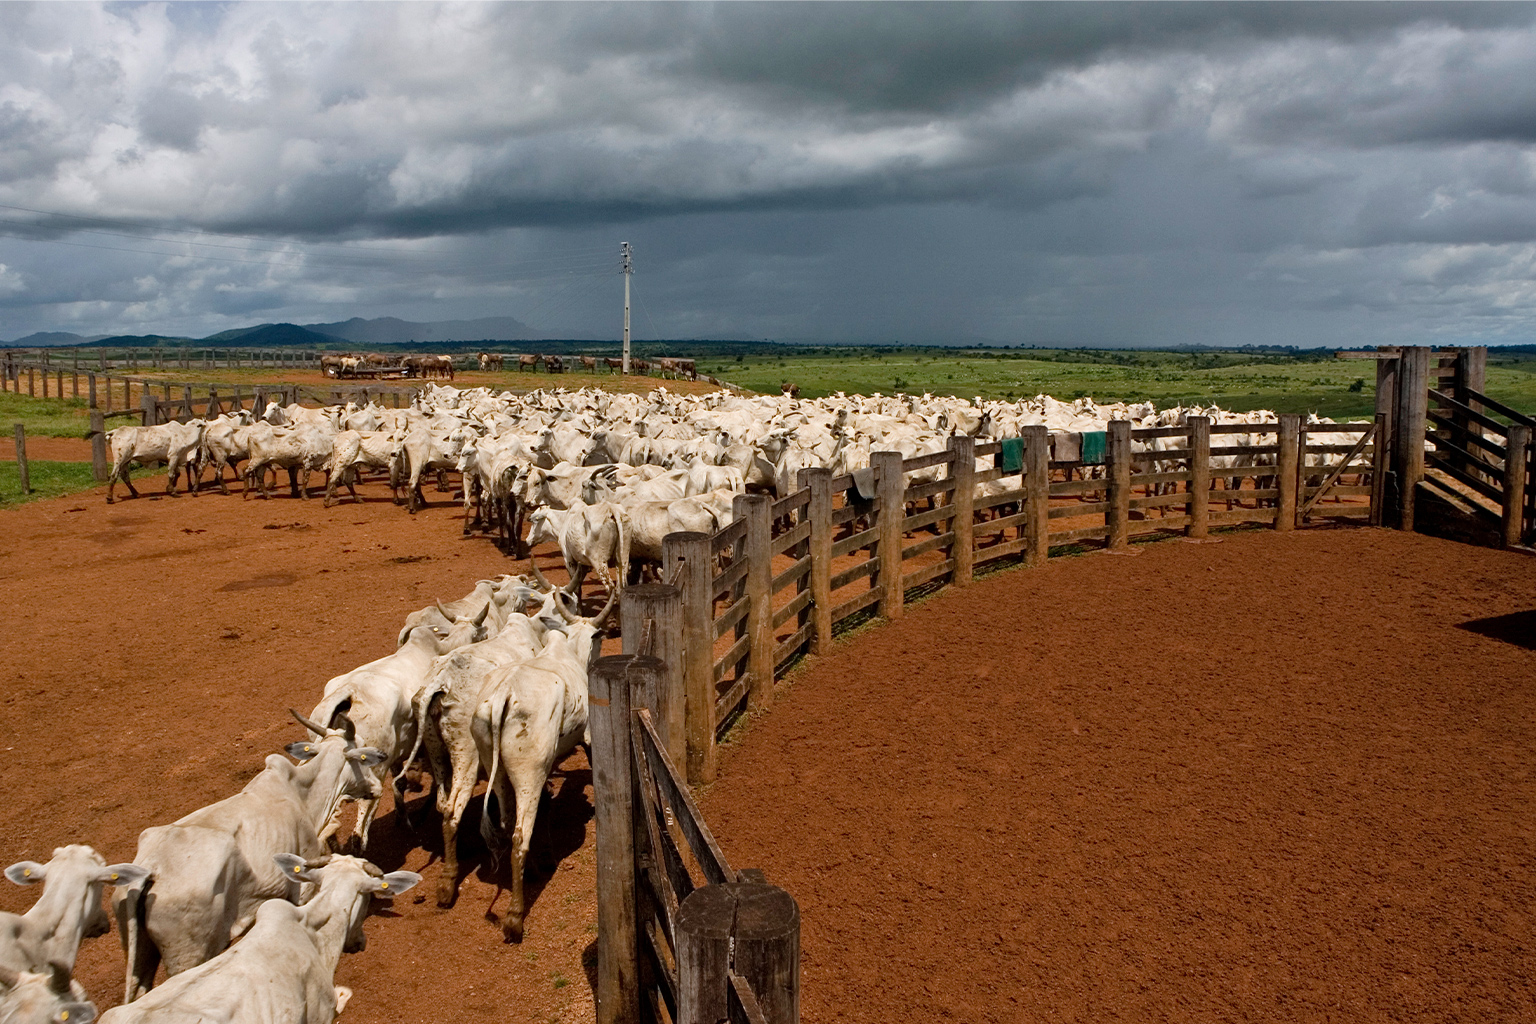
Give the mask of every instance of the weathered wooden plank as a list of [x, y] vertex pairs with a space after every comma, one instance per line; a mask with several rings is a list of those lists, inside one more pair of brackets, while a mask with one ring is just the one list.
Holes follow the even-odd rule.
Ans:
[[857, 580], [874, 574], [879, 564], [876, 559], [870, 558], [846, 569], [830, 577], [829, 589], [833, 592], [837, 591]]
[[903, 585], [905, 589], [916, 587], [951, 572], [954, 566], [954, 560], [951, 558], [903, 575]]
[[864, 609], [877, 602], [882, 594], [878, 589], [871, 589], [837, 605], [833, 610], [833, 616], [834, 625], [843, 619]]

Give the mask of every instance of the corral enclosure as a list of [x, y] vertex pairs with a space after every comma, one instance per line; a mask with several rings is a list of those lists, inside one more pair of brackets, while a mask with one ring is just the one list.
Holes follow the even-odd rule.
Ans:
[[[987, 501], [971, 500], [972, 485], [1001, 479], [1009, 454], [995, 442], [985, 446], [961, 445], [970, 438], [954, 438], [948, 450], [904, 461], [897, 455], [876, 460], [869, 505], [861, 507], [851, 488], [835, 513], [828, 495], [856, 485], [851, 477], [829, 480], [822, 469], [820, 499], [814, 474], [805, 489], [770, 506], [765, 499], [738, 501], [738, 524], [706, 542], [708, 552], [730, 552], [734, 561], [717, 577], [702, 581], [714, 609], [703, 622], [703, 628], [714, 641], [712, 663], [704, 666], [708, 682], [720, 686], [715, 692], [719, 705], [706, 719], [711, 747], [716, 726], [728, 725], [733, 708], [743, 701], [754, 710], [769, 702], [778, 665], [806, 643], [826, 654], [831, 622], [823, 630], [823, 616], [830, 620], [875, 605], [885, 614], [895, 616], [902, 610], [904, 589], [940, 579], [967, 584], [976, 566], [1000, 556], [1023, 554], [1029, 562], [1042, 563], [1049, 543], [1103, 540], [1110, 549], [1128, 550], [1128, 537], [1140, 533], [1166, 535], [1181, 529], [1200, 539], [1210, 525], [1254, 519], [1285, 529], [1302, 522], [1308, 509], [1297, 504], [1316, 505], [1330, 486], [1354, 500], [1341, 506], [1312, 507], [1312, 515], [1352, 514], [1379, 520], [1383, 498], [1375, 492], [1388, 464], [1386, 450], [1372, 445], [1373, 431], [1362, 426], [1350, 432], [1348, 440], [1318, 449], [1319, 454], [1348, 455], [1371, 482], [1338, 489], [1338, 471], [1319, 487], [1320, 475], [1310, 479], [1304, 468], [1309, 450], [1306, 432], [1296, 417], [1280, 424], [1277, 435], [1234, 425], [1231, 429], [1255, 436], [1238, 442], [1246, 456], [1277, 456], [1280, 464], [1227, 466], [1230, 476], [1253, 479], [1252, 489], [1233, 491], [1228, 497], [1255, 503], [1253, 508], [1240, 507], [1234, 512], [1213, 511], [1204, 495], [1212, 467], [1198, 453], [1210, 447], [1212, 430], [1195, 417], [1180, 427], [1149, 431], [1111, 430], [1104, 481], [1092, 482], [1055, 481], [1047, 488], [1000, 491]], [[255, 515], [269, 514], [270, 508], [306, 509], [296, 521], [263, 523], [280, 542], [233, 544], [222, 530], [220, 539], [229, 548], [244, 546], [260, 558], [265, 549], [309, 550], [311, 538], [302, 536], [318, 526], [341, 527], [332, 512], [347, 516], [348, 507], [330, 511], [317, 521], [306, 506], [266, 504]], [[381, 508], [382, 518], [363, 514], [367, 505], [351, 507], [360, 517], [340, 544], [336, 563], [321, 564], [325, 548], [322, 542], [314, 579], [344, 572], [357, 554], [374, 551], [360, 544], [359, 537], [393, 532], [379, 529], [390, 510]], [[299, 586], [301, 575], [290, 571], [275, 571], [227, 581], [217, 593], [236, 594], [250, 590], [256, 598], [268, 590], [285, 590]], [[1044, 484], [1048, 454], [1027, 432], [1044, 428], [1027, 428], [1020, 455], [1027, 469], [1025, 480]], [[1243, 643], [1257, 627], [1237, 617], [1233, 635], [1206, 626], [1205, 647], [1247, 649]], [[409, 568], [443, 556], [415, 551], [388, 557], [383, 573], [417, 571]], [[994, 600], [981, 618], [988, 633], [1008, 633], [1007, 600]], [[1204, 567], [1227, 577], [1262, 577], [1250, 562]], [[582, 796], [567, 774], [561, 781], [559, 801], [567, 814]], [[1008, 505], [987, 529], [972, 523], [972, 512], [989, 506]], [[874, 803], [876, 814], [902, 815], [904, 793], [886, 786], [895, 803]], [[921, 681], [927, 666], [922, 658], [906, 656], [896, 664]], [[431, 844], [413, 836], [398, 851], [403, 858], [431, 850]], [[558, 1012], [562, 991], [570, 986], [571, 977], [562, 973], [550, 978]], [[1133, 433], [1144, 444], [1161, 439], [1168, 444], [1155, 455], [1141, 447], [1132, 458]], [[529, 928], [538, 928], [537, 916], [549, 908], [541, 885], [535, 883], [535, 917]], [[1152, 488], [1166, 482], [1187, 484], [1188, 492], [1157, 496]], [[209, 528], [195, 519], [179, 529], [189, 541]], [[1466, 464], [1460, 449], [1451, 449], [1445, 465], [1459, 473]], [[296, 702], [302, 708], [329, 671], [310, 681]], [[846, 557], [867, 550], [869, 561], [832, 565], [830, 556]], [[851, 531], [835, 542], [818, 522], [829, 528], [835, 520]], [[1069, 648], [1096, 641], [1056, 632], [1057, 639]], [[1194, 469], [1170, 469], [1159, 463], [1193, 456]], [[245, 637], [240, 627], [226, 627], [218, 639], [233, 643]], [[750, 851], [731, 850], [731, 858], [737, 865], [757, 863]], [[1132, 637], [1155, 658], [1156, 646], [1152, 638], [1136, 631]], [[998, 466], [983, 473], [973, 455], [994, 455]], [[450, 596], [464, 590], [470, 575], [432, 596]], [[929, 688], [921, 686], [913, 699], [918, 706], [933, 705]], [[92, 508], [82, 505], [62, 515], [63, 522], [74, 516], [83, 522]], [[374, 649], [365, 655], [350, 655], [338, 671], [383, 652]], [[590, 847], [578, 840], [566, 862], [579, 866], [580, 852]], [[1372, 532], [1341, 531], [1327, 536], [1366, 538], [1381, 535]], [[375, 592], [372, 607], [388, 609], [391, 592], [386, 585], [382, 603]], [[931, 669], [944, 675], [950, 661], [940, 653]], [[1488, 469], [1473, 466], [1469, 480], [1484, 483]], [[401, 611], [426, 603], [423, 594], [412, 594]], [[1181, 637], [1178, 649], [1187, 657], [1194, 653], [1186, 637]], [[422, 529], [402, 517], [393, 530]], [[1497, 452], [1505, 449], [1481, 435], [1483, 448]], [[287, 609], [303, 615], [304, 600], [287, 603]], [[462, 912], [463, 904], [453, 912], [435, 915], [438, 923]], [[693, 770], [692, 725], [690, 721], [688, 767]], [[695, 614], [701, 610], [697, 590], [689, 602]], [[1503, 430], [1498, 421], [1490, 420], [1479, 429]], [[399, 622], [399, 615], [391, 616], [382, 631], [389, 631]], [[975, 587], [975, 592], [1000, 585], [993, 579]], [[1122, 611], [1117, 621], [1135, 621], [1138, 616]], [[883, 510], [904, 505], [907, 510], [893, 516]], [[258, 615], [270, 615], [269, 605], [258, 602]], [[936, 480], [913, 475], [937, 469]], [[583, 968], [591, 967], [591, 949], [585, 949]], [[921, 502], [945, 497], [924, 512]], [[491, 574], [495, 569], [477, 567], [472, 575]], [[177, 510], [179, 519], [191, 503], [183, 501]], [[815, 955], [808, 939], [807, 968]], [[215, 499], [211, 504], [228, 508], [227, 499]], [[144, 507], [136, 504], [122, 511], [137, 513]], [[771, 869], [772, 881], [789, 883]], [[327, 580], [326, 592], [334, 594], [334, 580]], [[897, 641], [911, 627], [897, 627]], [[1391, 454], [1394, 461], [1402, 458], [1401, 446]], [[845, 588], [868, 577], [850, 594]], [[1325, 640], [1310, 640], [1320, 647], [1330, 649]], [[90, 535], [95, 539], [112, 534], [109, 530]], [[834, 980], [834, 991], [846, 991], [842, 983]], [[1142, 497], [1133, 497], [1133, 488], [1143, 488]], [[579, 1002], [565, 1008], [579, 1014]], [[462, 541], [456, 554], [462, 559], [465, 549]], [[964, 640], [959, 641], [980, 648], [980, 642]], [[544, 816], [541, 827], [547, 827], [552, 818]], [[1514, 495], [1524, 490], [1523, 483], [1511, 491]], [[254, 532], [253, 523], [246, 521], [245, 530]], [[1032, 612], [1024, 617], [1030, 621], [1040, 617]], [[971, 688], [987, 691], [987, 682]], [[825, 777], [820, 771], [812, 771], [812, 778]], [[488, 549], [483, 553], [494, 562], [495, 557]], [[1210, 590], [1196, 586], [1196, 595]], [[779, 523], [784, 515], [797, 517]], [[144, 526], [142, 521], [122, 525]], [[690, 703], [693, 683], [690, 667]], [[916, 542], [908, 547], [904, 537]], [[1497, 495], [1499, 488], [1486, 484]]]

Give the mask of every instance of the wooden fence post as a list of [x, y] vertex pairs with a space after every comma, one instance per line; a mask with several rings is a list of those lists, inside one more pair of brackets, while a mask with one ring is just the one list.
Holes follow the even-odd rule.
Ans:
[[88, 394], [88, 407], [95, 410], [98, 406], [97, 385], [97, 378], [94, 372], [87, 372]]
[[732, 970], [750, 985], [765, 1020], [773, 1024], [799, 1024], [800, 915], [798, 906], [786, 890], [761, 882], [739, 882], [700, 887], [688, 896], [680, 906], [675, 928], [678, 966], [678, 1024], [710, 1024], [735, 1018], [729, 1011], [729, 975]]
[[877, 583], [881, 591], [878, 607], [879, 614], [891, 621], [902, 617], [904, 599], [902, 554], [903, 522], [905, 511], [905, 483], [901, 452], [871, 452], [871, 465], [875, 471], [879, 507], [876, 521], [877, 537], [876, 556], [879, 561]]
[[1302, 416], [1295, 414], [1280, 414], [1278, 428], [1278, 450], [1276, 464], [1278, 494], [1273, 528], [1280, 532], [1289, 532], [1297, 527], [1298, 494], [1302, 471], [1300, 445]]
[[28, 383], [28, 393], [29, 397], [35, 397], [35, 373], [32, 367], [28, 367], [27, 371]]
[[1374, 418], [1375, 426], [1372, 442], [1372, 463], [1369, 525], [1381, 527], [1386, 520], [1385, 511], [1387, 500], [1387, 477], [1390, 464], [1390, 450], [1387, 438], [1389, 416], [1384, 413], [1377, 413]]
[[42, 389], [42, 398], [49, 398], [49, 372], [46, 367], [41, 371]]
[[1509, 426], [1506, 436], [1506, 458], [1504, 468], [1503, 493], [1503, 541], [1506, 548], [1521, 545], [1527, 483], [1527, 454], [1530, 442], [1530, 427], [1517, 424]]
[[1028, 566], [1044, 565], [1049, 556], [1049, 526], [1050, 444], [1048, 428], [1042, 424], [1021, 427], [1023, 443], [1023, 478], [1025, 523], [1023, 527], [1025, 540], [1024, 564]]
[[[677, 764], [686, 764], [685, 696], [684, 683], [685, 652], [681, 616], [681, 592], [677, 587], [664, 584], [644, 584], [625, 588], [620, 599], [620, 615], [623, 653], [629, 655], [650, 655], [663, 663], [662, 673], [653, 711], [656, 726], [669, 757]], [[649, 649], [643, 651], [640, 644], [649, 632]]]
[[774, 683], [774, 634], [772, 622], [772, 543], [771, 500], [767, 495], [736, 495], [733, 501], [733, 518], [747, 521], [742, 555], [747, 561], [745, 591], [748, 601], [747, 631], [751, 638], [748, 655], [748, 670], [751, 677], [747, 701], [748, 708], [761, 707], [771, 696]]
[[954, 563], [951, 582], [959, 588], [968, 585], [974, 579], [974, 549], [975, 457], [975, 439], [969, 435], [957, 434], [949, 438], [950, 463], [948, 476], [956, 484], [951, 496], [953, 515], [950, 522], [953, 539], [951, 550]]
[[597, 1024], [640, 1024], [639, 949], [635, 878], [633, 753], [631, 728], [629, 670], [631, 655], [600, 657], [589, 673], [589, 726], [592, 738], [595, 849], [598, 905], [596, 1012]]
[[808, 575], [812, 592], [812, 613], [814, 624], [811, 652], [817, 655], [829, 653], [832, 641], [831, 550], [833, 541], [831, 469], [817, 467], [802, 470], [803, 481], [811, 493], [805, 513], [810, 523], [809, 551], [811, 563]]
[[689, 784], [698, 786], [713, 781], [716, 774], [714, 701], [714, 612], [710, 591], [715, 573], [709, 534], [688, 532], [669, 534], [663, 541], [663, 579], [673, 578], [680, 591], [680, 610], [683, 645], [684, 725], [686, 748], [686, 768]]
[[1187, 447], [1190, 451], [1189, 463], [1191, 475], [1188, 485], [1187, 513], [1191, 521], [1186, 529], [1186, 537], [1198, 540], [1207, 538], [1209, 526], [1209, 505], [1211, 485], [1210, 442], [1210, 418], [1205, 416], [1190, 416], [1185, 420], [1188, 431]]
[[1108, 528], [1107, 549], [1112, 550], [1126, 550], [1129, 542], [1129, 520], [1131, 489], [1131, 423], [1127, 420], [1112, 420], [1107, 423], [1106, 464], [1107, 499], [1109, 507], [1104, 514]]
[[18, 422], [14, 425], [15, 453], [18, 469], [21, 494], [31, 493], [29, 467], [26, 449], [24, 424]]
[[80, 379], [77, 365], [73, 372], [72, 379], [72, 398], [77, 399], [80, 397]]
[[110, 476], [107, 461], [107, 454], [104, 416], [101, 410], [92, 407], [90, 411], [90, 435], [92, 454], [93, 477], [98, 481], [104, 481]]
[[1424, 346], [1403, 347], [1398, 361], [1397, 380], [1397, 409], [1394, 419], [1394, 471], [1397, 489], [1397, 528], [1407, 531], [1414, 530], [1416, 485], [1423, 478], [1425, 429], [1427, 421], [1429, 348]]
[[159, 422], [158, 415], [158, 403], [151, 391], [146, 387], [141, 389], [141, 414], [143, 426], [155, 426]]

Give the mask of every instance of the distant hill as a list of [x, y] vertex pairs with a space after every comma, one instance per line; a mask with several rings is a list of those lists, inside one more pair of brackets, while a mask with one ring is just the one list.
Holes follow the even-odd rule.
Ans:
[[288, 323], [277, 323], [224, 331], [200, 340], [208, 344], [255, 348], [270, 347], [290, 347], [323, 348], [333, 347], [347, 339]]
[[412, 322], [390, 317], [371, 319], [355, 318], [342, 322], [304, 325], [309, 330], [340, 338], [360, 346], [370, 346], [477, 340], [538, 340], [544, 336], [515, 318], [502, 316], [475, 319], [431, 322]]
[[184, 337], [150, 335], [132, 336], [124, 335], [122, 336], [106, 336], [95, 341], [104, 347], [124, 347], [187, 346], [195, 343], [195, 339]]
[[82, 336], [67, 332], [37, 332], [6, 344], [11, 347], [23, 348], [42, 347], [55, 347], [91, 344], [101, 339], [104, 335]]

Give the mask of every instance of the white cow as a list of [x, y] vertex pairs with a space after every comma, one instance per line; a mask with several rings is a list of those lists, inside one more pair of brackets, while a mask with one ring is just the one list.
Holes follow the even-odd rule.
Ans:
[[351, 997], [350, 990], [334, 985], [335, 971], [343, 953], [361, 951], [366, 944], [363, 926], [372, 898], [394, 898], [418, 884], [421, 875], [406, 870], [386, 874], [364, 859], [340, 856], [311, 861], [288, 853], [274, 856], [269, 869], [295, 884], [318, 886], [318, 892], [301, 907], [276, 898], [262, 902], [247, 935], [240, 943], [193, 969], [172, 978], [136, 1002], [108, 1010], [100, 1019], [106, 1024], [331, 1024]]
[[480, 828], [489, 845], [495, 845], [488, 795], [496, 792], [504, 834], [515, 810], [515, 822], [510, 835], [512, 884], [511, 901], [502, 929], [508, 942], [521, 940], [525, 913], [523, 875], [541, 794], [552, 768], [580, 743], [590, 751], [588, 724], [588, 671], [601, 646], [593, 641], [598, 628], [587, 621], [571, 626], [565, 636], [554, 634], [538, 658], [492, 671], [471, 725], [482, 763], [488, 763], [490, 780]]
[[96, 1008], [92, 1003], [79, 997], [72, 989], [68, 970], [58, 965], [46, 971], [35, 972], [19, 971], [0, 965], [0, 1024], [89, 1024], [95, 1018]]
[[124, 1002], [131, 1002], [151, 989], [158, 964], [163, 961], [168, 976], [175, 976], [215, 957], [249, 929], [261, 902], [298, 896], [298, 886], [273, 865], [272, 857], [281, 852], [316, 858], [325, 852], [319, 835], [344, 799], [378, 798], [379, 780], [368, 770], [386, 760], [382, 751], [355, 745], [352, 724], [330, 731], [295, 714], [295, 718], [322, 738], [291, 744], [285, 749], [301, 763], [295, 765], [279, 754], [267, 757], [265, 769], [235, 795], [194, 812], [169, 825], [152, 827], [141, 833], [135, 863], [151, 875], [145, 883], [114, 889], [112, 900], [127, 960]]
[[116, 428], [106, 434], [114, 464], [108, 482], [107, 503], [114, 503], [114, 489], [117, 482], [123, 482], [132, 497], [139, 497], [129, 475], [130, 464], [136, 463], [142, 466], [160, 463], [167, 464], [167, 495], [176, 496], [176, 478], [185, 466], [188, 474], [188, 490], [196, 494], [197, 482], [191, 465], [197, 455], [205, 423], [201, 418], [184, 423], [171, 423], [152, 426], [128, 426]]
[[[37, 902], [23, 915], [0, 912], [0, 966], [14, 972], [51, 973], [62, 967], [67, 979], [75, 964], [80, 940], [105, 934], [111, 926], [102, 906], [103, 887], [139, 884], [148, 876], [144, 869], [134, 864], [107, 864], [99, 854], [87, 845], [71, 845], [55, 849], [47, 865], [25, 860], [7, 867], [4, 875], [14, 883], [25, 886], [43, 883], [45, 888]], [[76, 987], [76, 996], [83, 1000], [85, 994]]]
[[[627, 515], [622, 506], [609, 502], [588, 505], [580, 504], [568, 511], [541, 508], [529, 515], [530, 531], [527, 543], [531, 551], [546, 540], [557, 543], [571, 580], [565, 589], [568, 594], [579, 595], [581, 584], [588, 570], [593, 570], [607, 590], [611, 600], [622, 588], [630, 557]], [[529, 556], [532, 570], [540, 586], [551, 587], [538, 567], [536, 557]], [[610, 575], [609, 565], [617, 566], [617, 575]]]
[[[312, 729], [347, 720], [355, 724], [356, 736], [363, 745], [381, 751], [384, 757], [372, 766], [379, 783], [376, 792], [360, 800], [356, 831], [362, 849], [366, 849], [372, 821], [377, 811], [384, 778], [392, 772], [396, 773], [395, 806], [404, 813], [402, 759], [415, 743], [412, 700], [424, 684], [434, 659], [457, 648], [486, 638], [485, 622], [490, 610], [489, 601], [473, 619], [459, 620], [442, 636], [430, 626], [416, 626], [396, 652], [331, 679], [326, 685], [323, 698], [310, 715]], [[340, 825], [335, 821], [325, 824], [321, 837], [329, 839]]]

